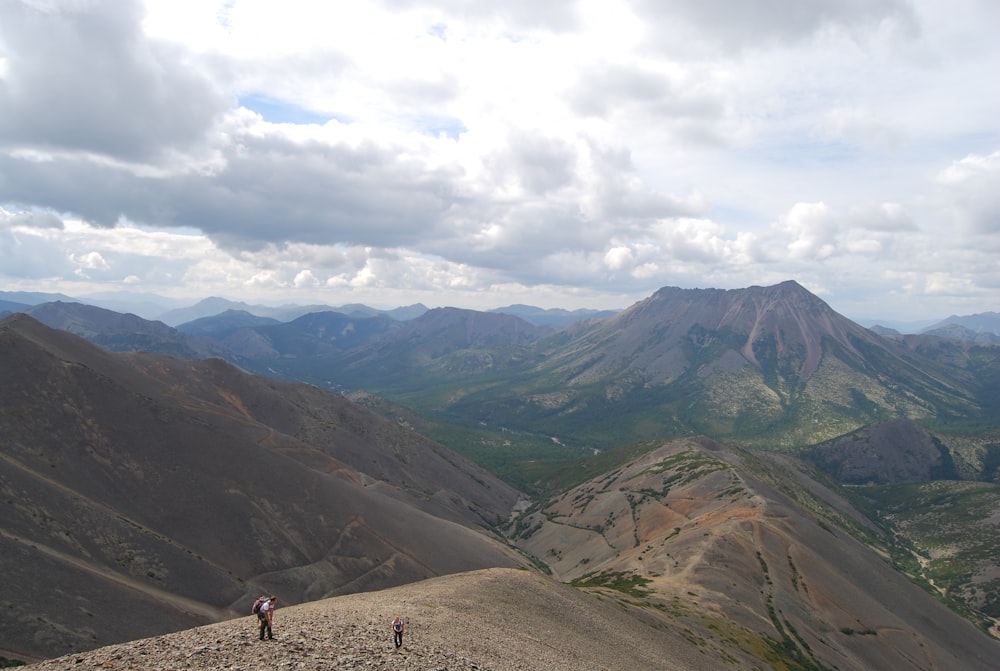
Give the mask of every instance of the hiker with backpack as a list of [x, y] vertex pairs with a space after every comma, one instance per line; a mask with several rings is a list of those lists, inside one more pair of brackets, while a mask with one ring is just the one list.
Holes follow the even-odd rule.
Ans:
[[269, 640], [273, 639], [272, 625], [273, 619], [273, 611], [276, 606], [277, 596], [266, 597], [261, 595], [253, 605], [252, 612], [257, 615], [259, 623], [259, 638], [263, 641], [266, 633]]
[[398, 649], [402, 645], [404, 626], [404, 621], [398, 614], [394, 619], [391, 626], [393, 633], [395, 647]]

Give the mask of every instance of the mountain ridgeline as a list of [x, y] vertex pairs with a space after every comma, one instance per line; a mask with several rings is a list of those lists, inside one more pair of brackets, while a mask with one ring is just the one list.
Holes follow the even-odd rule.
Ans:
[[[518, 459], [534, 463], [541, 458], [610, 447], [634, 441], [685, 435], [703, 435], [770, 448], [792, 448], [827, 440], [878, 421], [899, 418], [957, 425], [987, 424], [997, 407], [998, 347], [930, 337], [883, 338], [845, 318], [793, 281], [775, 286], [726, 291], [665, 289], [613, 317], [581, 323], [525, 341], [523, 332], [507, 325], [507, 339], [486, 345], [458, 337], [479, 313], [449, 312], [451, 338], [434, 338], [433, 345], [407, 336], [420, 330], [424, 316], [377, 343], [347, 352], [332, 365], [313, 360], [313, 383], [322, 383], [318, 376], [348, 389], [365, 387], [448, 427], [432, 435], [489, 463], [494, 445], [528, 446]], [[302, 363], [274, 362], [282, 371], [303, 370]]]
[[[492, 444], [499, 439], [536, 450], [556, 440], [570, 451], [603, 449], [635, 440], [699, 434], [761, 446], [783, 448], [807, 445], [844, 434], [871, 423], [892, 418], [973, 424], [997, 410], [998, 348], [986, 343], [972, 343], [931, 336], [883, 337], [848, 320], [792, 280], [773, 286], [731, 290], [665, 288], [616, 315], [576, 322], [560, 330], [531, 324], [513, 315], [447, 308], [430, 310], [409, 321], [329, 312], [309, 314], [287, 323], [241, 323], [228, 311], [215, 319], [231, 328], [213, 330], [207, 319], [179, 327], [174, 340], [163, 336], [164, 325], [153, 322], [146, 333], [134, 330], [132, 348], [189, 356], [213, 354], [252, 372], [306, 382], [344, 392], [369, 390], [446, 427], [434, 435], [448, 444]], [[84, 329], [78, 313], [70, 330], [112, 349], [130, 349], [121, 336], [110, 336], [112, 318], [91, 308], [94, 320]], [[49, 325], [63, 327], [50, 304], [28, 311]]]

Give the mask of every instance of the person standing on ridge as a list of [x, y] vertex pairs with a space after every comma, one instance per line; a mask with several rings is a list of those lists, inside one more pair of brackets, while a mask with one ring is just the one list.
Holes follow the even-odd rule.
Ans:
[[392, 628], [394, 639], [394, 644], [397, 649], [402, 645], [404, 626], [403, 619], [397, 615], [392, 622]]
[[278, 597], [272, 596], [261, 605], [258, 612], [258, 616], [260, 624], [260, 640], [264, 640], [265, 631], [269, 640], [273, 638], [272, 626], [273, 620], [273, 613]]

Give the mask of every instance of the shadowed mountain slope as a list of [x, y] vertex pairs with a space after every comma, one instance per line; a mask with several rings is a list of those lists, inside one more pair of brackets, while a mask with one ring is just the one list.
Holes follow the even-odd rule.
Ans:
[[[222, 343], [234, 356], [253, 365], [255, 360], [263, 360], [270, 366], [297, 366], [301, 369], [313, 366], [313, 361], [337, 357], [345, 351], [358, 346], [387, 336], [401, 327], [400, 322], [381, 314], [359, 316], [333, 312], [317, 312], [304, 315], [290, 322], [244, 329], [228, 334]], [[248, 340], [252, 335], [259, 341], [266, 341], [270, 349], [267, 353], [256, 353], [241, 346], [241, 339]]]
[[851, 484], [896, 484], [960, 479], [960, 475], [975, 477], [980, 475], [970, 463], [956, 463], [956, 457], [943, 441], [921, 426], [904, 420], [891, 420], [874, 424], [803, 451], [802, 456], [840, 482]]
[[723, 446], [703, 438], [670, 442], [565, 492], [523, 515], [512, 527], [513, 539], [520, 547], [548, 563], [557, 577], [581, 586], [613, 588], [630, 594], [632, 602], [670, 616], [676, 626], [689, 628], [710, 656], [752, 656], [771, 661], [775, 668], [808, 669], [994, 669], [1000, 644], [904, 577], [886, 561], [888, 538], [835, 491], [812, 478], [790, 457], [774, 453], [755, 454]]
[[484, 312], [454, 308], [438, 308], [430, 310], [419, 317], [406, 323], [385, 338], [357, 348], [344, 357], [344, 371], [340, 372], [346, 379], [360, 383], [365, 380], [374, 380], [376, 385], [400, 383], [411, 387], [415, 379], [425, 373], [460, 377], [516, 367], [530, 357], [530, 346], [551, 329], [534, 325], [514, 315]]
[[491, 310], [493, 312], [513, 315], [535, 325], [560, 329], [582, 321], [607, 318], [616, 314], [618, 310], [577, 309], [572, 311], [561, 309], [544, 309], [522, 304], [517, 304]]
[[201, 336], [184, 334], [158, 321], [150, 321], [133, 314], [125, 314], [81, 303], [56, 301], [29, 307], [24, 312], [50, 327], [71, 333], [110, 351], [147, 351], [187, 358], [199, 358], [222, 355], [225, 351], [214, 339]]
[[0, 365], [6, 378], [0, 389], [0, 565], [6, 581], [0, 612], [0, 637], [5, 647], [31, 656], [48, 655], [183, 628], [243, 612], [256, 592], [275, 592], [291, 603], [397, 584], [475, 568], [519, 565], [520, 559], [477, 526], [503, 520], [519, 496], [516, 491], [460, 457], [333, 394], [310, 387], [249, 376], [218, 360], [189, 361], [143, 354], [112, 354], [20, 314], [0, 321]]
[[216, 315], [196, 319], [177, 326], [176, 330], [191, 335], [204, 336], [216, 338], [223, 338], [230, 333], [242, 328], [249, 328], [279, 324], [280, 322], [272, 318], [257, 316], [245, 310], [230, 309]]

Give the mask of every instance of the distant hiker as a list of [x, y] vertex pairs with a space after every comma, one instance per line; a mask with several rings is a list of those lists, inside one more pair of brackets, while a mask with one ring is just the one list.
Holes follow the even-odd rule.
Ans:
[[396, 648], [399, 648], [402, 644], [404, 628], [404, 623], [402, 618], [397, 615], [392, 623], [392, 629], [394, 637], [394, 643]]
[[257, 612], [260, 628], [259, 632], [260, 640], [264, 640], [266, 631], [268, 640], [273, 639], [272, 627], [274, 607], [276, 607], [277, 597], [272, 596], [262, 602]]

